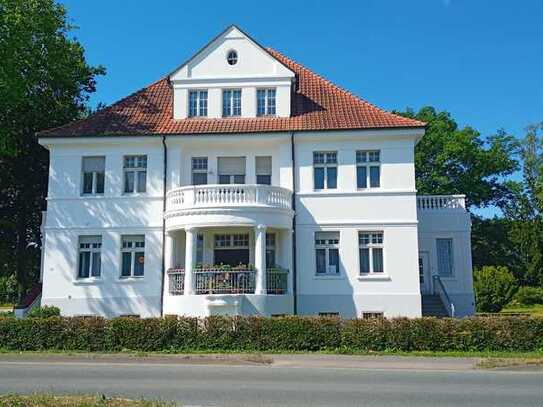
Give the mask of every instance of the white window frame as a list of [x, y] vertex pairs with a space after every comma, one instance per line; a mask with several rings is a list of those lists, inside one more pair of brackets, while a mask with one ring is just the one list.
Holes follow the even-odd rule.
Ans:
[[[138, 155], [131, 154], [123, 156], [123, 194], [145, 194], [147, 191], [147, 169], [148, 159], [147, 155], [143, 154]], [[126, 182], [127, 174], [132, 172], [134, 173], [134, 180], [133, 187], [132, 191], [126, 191]], [[139, 178], [139, 173], [143, 173], [141, 172], [145, 173], [145, 183], [142, 191], [140, 191]], [[135, 165], [132, 167], [127, 166], [127, 160], [134, 159]]]
[[[358, 269], [359, 273], [359, 276], [386, 276], [385, 255], [385, 246], [384, 231], [380, 230], [364, 230], [358, 232], [358, 244], [359, 248], [358, 253], [358, 259], [359, 265]], [[382, 266], [383, 270], [379, 272], [374, 271], [373, 255], [374, 249], [382, 249]], [[360, 253], [360, 249], [368, 249], [369, 265], [369, 272], [365, 272], [363, 273], [361, 269], [362, 261]], [[369, 235], [369, 242], [367, 243], [361, 241], [361, 235]]]
[[[336, 190], [337, 188], [339, 175], [338, 160], [338, 151], [313, 151], [313, 184], [314, 190], [318, 191], [322, 190], [331, 189]], [[315, 176], [317, 168], [324, 168], [324, 183], [323, 188], [317, 188], [316, 183], [316, 178]], [[336, 168], [336, 185], [333, 189], [329, 185], [328, 178], [329, 178], [328, 173], [329, 168]], [[323, 160], [317, 159], [318, 155], [323, 155]]]
[[[332, 276], [336, 277], [341, 275], [340, 270], [340, 265], [341, 261], [340, 256], [340, 241], [341, 237], [339, 231], [317, 231], [314, 235], [314, 248], [315, 270], [315, 277]], [[325, 249], [325, 261], [326, 269], [325, 273], [318, 273], [318, 268], [317, 249]], [[337, 250], [337, 256], [338, 260], [337, 269], [334, 273], [330, 271], [330, 250], [332, 249]], [[328, 238], [324, 239], [317, 239], [317, 235], [321, 233], [337, 233], [338, 237], [337, 239], [332, 239]]]
[[[121, 235], [121, 252], [120, 267], [121, 265], [119, 276], [120, 279], [139, 279], [144, 278], [145, 274], [145, 235]], [[137, 252], [144, 252], [143, 275], [134, 275], [135, 269], [135, 263], [138, 259], [135, 258]], [[130, 270], [130, 275], [123, 275], [123, 253], [131, 253]], [[131, 243], [131, 247], [124, 247], [125, 241]]]
[[[257, 97], [256, 101], [257, 109], [256, 109], [258, 117], [269, 116], [276, 116], [277, 106], [277, 93], [276, 88], [257, 88], [256, 97]], [[264, 97], [263, 99], [264, 103], [264, 112], [259, 112], [259, 92], [264, 92]], [[273, 103], [270, 102], [273, 100]]]
[[384, 312], [382, 311], [362, 311], [361, 316], [362, 319], [383, 319], [384, 317]]
[[[272, 183], [272, 172], [273, 160], [272, 156], [255, 156], [255, 169], [256, 181], [257, 185], [271, 185]], [[269, 158], [270, 164], [270, 168], [268, 173], [260, 173], [260, 172], [257, 165], [258, 159], [266, 159]], [[260, 176], [269, 177], [269, 183], [262, 183], [258, 182], [258, 177]]]
[[[436, 264], [437, 274], [440, 278], [445, 279], [454, 279], [455, 277], [454, 249], [454, 239], [451, 237], [437, 237], [436, 240]], [[440, 266], [439, 254], [438, 241], [450, 241], [450, 274], [445, 275], [441, 273]]]
[[[83, 156], [81, 162], [81, 194], [85, 196], [96, 195], [103, 195], [105, 191], [105, 156]], [[103, 171], [89, 171], [92, 175], [92, 183], [91, 192], [84, 192], [85, 174], [90, 173], [84, 170], [84, 162], [86, 158], [103, 158], [104, 163], [104, 167]], [[103, 192], [97, 192], [97, 181], [99, 172], [103, 177]]]
[[[357, 172], [356, 181], [357, 189], [361, 190], [381, 188], [381, 150], [356, 150], [356, 162]], [[364, 167], [366, 172], [366, 186], [362, 187], [358, 186], [358, 168]], [[379, 174], [378, 183], [380, 184], [377, 186], [371, 186], [371, 170], [372, 166], [378, 168]]]
[[[222, 96], [222, 117], [241, 117], [242, 113], [242, 89], [238, 88], [232, 88], [230, 89], [223, 89]], [[235, 99], [234, 94], [239, 91], [240, 96], [239, 99], [239, 113], [237, 112], [235, 113], [234, 101]], [[229, 99], [229, 110], [225, 104], [225, 98], [227, 93], [231, 94], [228, 99]]]
[[[227, 250], [249, 249], [250, 243], [250, 238], [248, 233], [215, 233], [214, 238], [213, 245], [214, 249]], [[225, 237], [226, 246], [217, 246], [218, 236]], [[245, 242], [246, 240], [246, 244], [239, 244], [239, 242]]]
[[[206, 185], [209, 183], [208, 174], [208, 168], [209, 162], [208, 157], [192, 157], [191, 160], [191, 183], [192, 185], [196, 185], [194, 182], [194, 174], [197, 173], [202, 174], [206, 174], [206, 183], [204, 184], [197, 184], [200, 185]], [[204, 162], [205, 159], [205, 168], [201, 168], [201, 166], [198, 166], [198, 168], [194, 168], [196, 163]]]
[[[101, 266], [102, 260], [101, 262], [102, 235], [80, 235], [78, 238], [78, 252], [76, 274], [76, 280], [85, 281], [101, 279], [102, 273]], [[81, 258], [81, 253], [86, 253], [89, 252], [89, 262], [88, 277], [84, 277], [80, 276]], [[98, 253], [100, 258], [99, 272], [99, 276], [93, 276], [92, 273], [94, 262], [94, 253]]]
[[[188, 117], [207, 117], [208, 113], [208, 89], [191, 89], [188, 93]], [[191, 100], [191, 95], [196, 94], [196, 108], [195, 112], [192, 111]], [[202, 102], [206, 102], [203, 104], [202, 106]]]

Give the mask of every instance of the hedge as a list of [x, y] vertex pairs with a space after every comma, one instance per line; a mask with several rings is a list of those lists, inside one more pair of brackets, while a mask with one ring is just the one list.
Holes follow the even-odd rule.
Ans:
[[20, 351], [65, 350], [69, 351], [112, 352], [125, 350], [140, 351], [257, 351], [262, 352], [317, 351], [327, 350], [348, 353], [379, 351], [543, 351], [543, 318], [523, 317], [444, 319], [430, 318], [366, 319], [344, 320], [337, 318], [311, 317], [292, 317], [275, 318], [253, 317], [223, 317], [215, 316], [202, 319], [181, 317], [152, 318], [148, 319], [128, 318], [105, 319], [101, 318], [71, 318], [61, 317], [17, 319], [0, 317], [0, 349]]

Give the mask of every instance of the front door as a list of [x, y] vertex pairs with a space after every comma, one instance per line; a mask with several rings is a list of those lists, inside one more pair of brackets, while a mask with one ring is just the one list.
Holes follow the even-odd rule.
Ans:
[[421, 294], [431, 294], [431, 279], [429, 267], [429, 257], [428, 252], [419, 252], [419, 278]]

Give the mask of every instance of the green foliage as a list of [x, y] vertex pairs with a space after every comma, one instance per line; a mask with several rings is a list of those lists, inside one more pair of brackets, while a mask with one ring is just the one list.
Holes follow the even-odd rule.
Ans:
[[44, 306], [40, 307], [35, 307], [30, 310], [27, 315], [27, 317], [32, 318], [48, 318], [56, 316], [60, 316], [60, 310], [58, 307], [52, 306]]
[[477, 308], [478, 311], [487, 312], [499, 312], [512, 298], [517, 288], [515, 279], [506, 267], [500, 266], [485, 266], [480, 270], [475, 271], [474, 276], [474, 286]]
[[71, 34], [72, 26], [68, 23], [65, 8], [53, 0], [0, 0], [0, 175], [0, 200], [2, 208], [0, 218], [0, 276], [15, 275], [20, 293], [28, 289], [37, 278], [39, 266], [39, 253], [41, 210], [45, 208], [45, 200], [48, 172], [48, 152], [37, 143], [36, 132], [65, 124], [84, 115], [89, 94], [95, 91], [96, 76], [104, 73], [104, 68], [88, 66], [82, 46]]
[[342, 320], [338, 318], [302, 317], [291, 316], [280, 318], [214, 316], [203, 319], [175, 317], [145, 319], [131, 318], [119, 318], [108, 320], [101, 318], [64, 318], [58, 317], [17, 319], [0, 317], [0, 349], [26, 351], [85, 351], [89, 352], [150, 351], [184, 352], [189, 351], [238, 351], [261, 352], [314, 351], [328, 350], [346, 353], [381, 351], [532, 351], [543, 350], [543, 318], [511, 317], [451, 319], [418, 318]]
[[474, 129], [470, 127], [459, 128], [456, 122], [447, 111], [438, 112], [432, 107], [427, 106], [422, 108], [417, 112], [410, 110], [398, 113], [404, 116], [421, 120], [427, 123], [426, 134], [416, 146], [415, 155], [416, 185], [420, 194], [466, 194], [468, 206], [482, 207], [503, 202], [509, 190], [503, 178], [509, 176], [519, 167], [515, 158], [518, 147], [517, 142], [513, 137], [500, 130], [496, 135], [484, 138]]
[[530, 287], [526, 286], [524, 287], [520, 287], [514, 296], [512, 303], [520, 305], [528, 306], [538, 304], [543, 304], [543, 288], [539, 287]]

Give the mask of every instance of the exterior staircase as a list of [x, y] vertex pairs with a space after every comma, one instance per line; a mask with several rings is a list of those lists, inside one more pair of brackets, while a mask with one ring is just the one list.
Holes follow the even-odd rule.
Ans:
[[17, 318], [21, 318], [25, 317], [28, 312], [34, 307], [40, 305], [42, 289], [42, 284], [40, 283], [33, 286], [27, 293], [19, 304], [14, 307], [14, 313]]
[[422, 298], [422, 316], [445, 317], [449, 317], [448, 313], [439, 295], [424, 295], [423, 293]]

